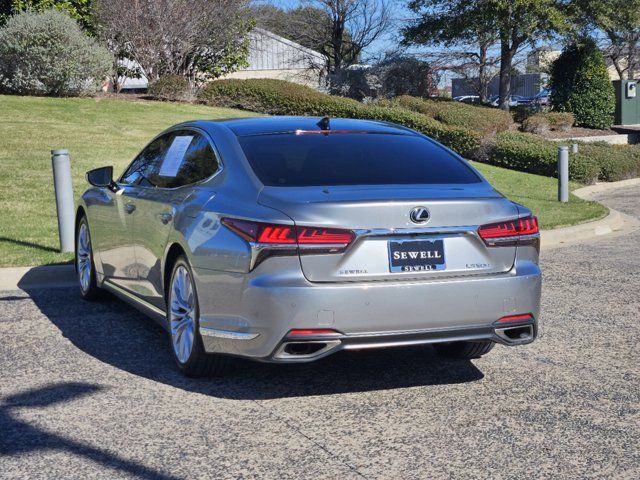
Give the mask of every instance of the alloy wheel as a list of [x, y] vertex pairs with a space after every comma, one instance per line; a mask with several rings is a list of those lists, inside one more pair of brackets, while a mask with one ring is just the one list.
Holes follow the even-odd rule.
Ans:
[[79, 282], [82, 292], [88, 292], [90, 287], [92, 263], [91, 243], [88, 229], [86, 223], [81, 223], [78, 235], [77, 246], [77, 254], [76, 263]]
[[187, 268], [180, 264], [175, 271], [172, 280], [169, 305], [170, 313], [170, 324], [172, 343], [175, 354], [180, 363], [186, 363], [190, 356], [193, 348], [196, 324], [195, 317], [195, 298], [191, 275]]

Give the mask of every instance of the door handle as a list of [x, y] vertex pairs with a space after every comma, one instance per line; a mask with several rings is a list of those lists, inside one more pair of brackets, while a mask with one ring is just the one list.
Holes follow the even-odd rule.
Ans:
[[125, 208], [126, 212], [130, 214], [134, 212], [136, 209], [136, 208], [135, 204], [131, 203], [127, 203], [126, 205], [125, 203]]
[[162, 223], [166, 225], [167, 224], [171, 221], [172, 217], [172, 214], [170, 213], [163, 213], [160, 215], [160, 219]]

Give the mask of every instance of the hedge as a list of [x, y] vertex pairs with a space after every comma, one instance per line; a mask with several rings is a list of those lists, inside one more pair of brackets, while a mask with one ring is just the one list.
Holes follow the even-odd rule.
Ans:
[[275, 115], [301, 115], [369, 119], [397, 123], [416, 130], [437, 140], [463, 155], [467, 154], [479, 146], [481, 137], [477, 132], [444, 124], [423, 114], [396, 107], [373, 105], [366, 105], [351, 99], [328, 95], [298, 84], [279, 80], [267, 79], [252, 79], [244, 80], [228, 79], [211, 82], [202, 89], [199, 96], [200, 101], [210, 105], [237, 108]]
[[579, 150], [580, 153], [591, 158], [599, 165], [600, 171], [599, 179], [605, 181], [617, 181], [637, 177], [640, 173], [640, 146], [632, 145], [611, 145], [599, 142], [597, 143], [579, 143]]
[[[513, 132], [504, 132], [497, 135], [496, 142], [488, 163], [507, 168], [541, 175], [557, 177], [557, 154], [558, 144], [541, 138], [533, 134]], [[569, 171], [570, 179], [583, 183], [594, 183], [600, 175], [600, 167], [594, 159], [584, 153], [570, 154]]]
[[499, 109], [474, 105], [470, 105], [459, 102], [449, 101], [438, 101], [403, 95], [394, 99], [392, 103], [404, 108], [424, 114], [447, 125], [464, 128], [475, 131], [484, 136], [492, 136], [499, 132], [509, 130], [514, 123], [510, 113]]

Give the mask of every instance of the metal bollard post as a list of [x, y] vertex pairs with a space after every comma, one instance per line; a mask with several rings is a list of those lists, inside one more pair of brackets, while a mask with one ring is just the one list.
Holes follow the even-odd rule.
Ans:
[[575, 143], [571, 145], [571, 153], [578, 153], [579, 149], [578, 145], [579, 144]]
[[71, 176], [69, 151], [60, 149], [62, 150], [51, 150], [55, 193], [58, 222], [58, 226], [61, 252], [73, 252], [75, 248], [75, 238], [74, 225], [75, 217], [73, 193]]
[[569, 146], [558, 146], [558, 200], [564, 203], [568, 202], [569, 198]]

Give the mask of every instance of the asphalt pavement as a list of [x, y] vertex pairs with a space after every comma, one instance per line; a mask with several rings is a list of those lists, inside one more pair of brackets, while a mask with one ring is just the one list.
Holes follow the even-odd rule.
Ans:
[[[224, 378], [191, 380], [183, 377], [173, 368], [167, 336], [162, 329], [117, 299], [92, 304], [81, 301], [75, 288], [0, 291], [0, 479], [76, 478], [369, 478], [373, 479], [500, 478], [640, 478], [640, 231], [542, 253], [543, 282], [542, 337], [532, 345], [513, 348], [498, 346], [486, 357], [469, 362], [441, 360], [430, 347], [342, 353], [309, 365], [275, 365], [241, 362]], [[640, 219], [640, 186], [602, 194], [599, 199], [610, 206]]]

